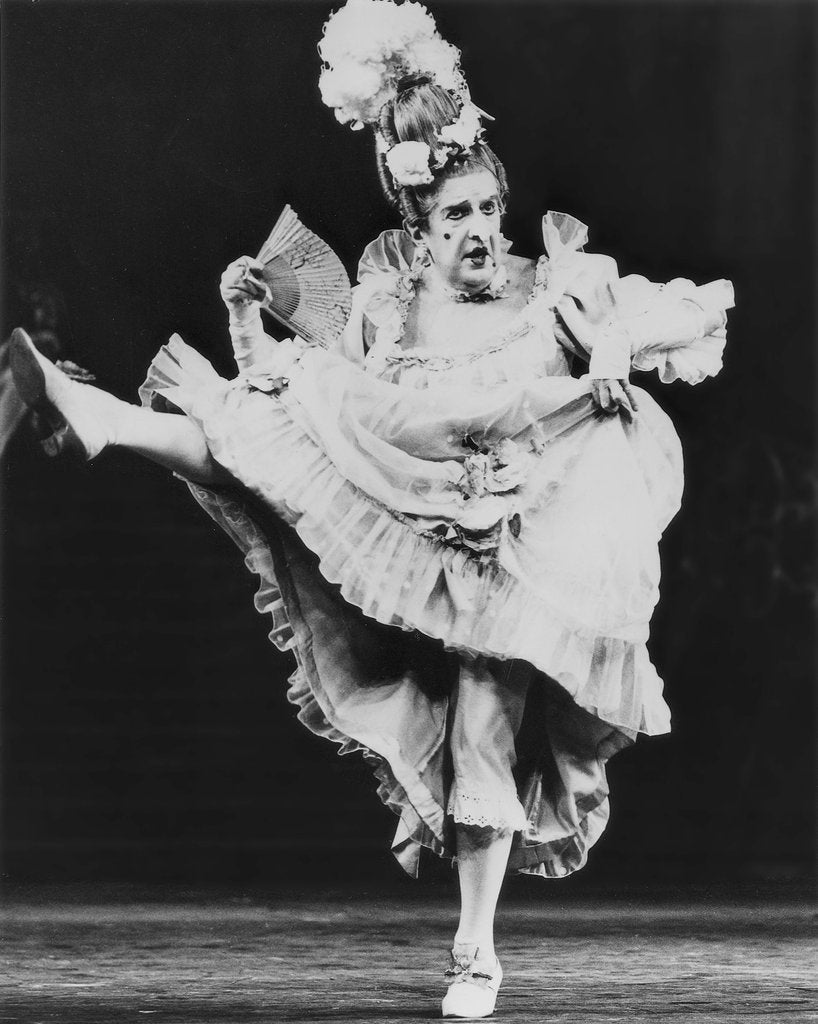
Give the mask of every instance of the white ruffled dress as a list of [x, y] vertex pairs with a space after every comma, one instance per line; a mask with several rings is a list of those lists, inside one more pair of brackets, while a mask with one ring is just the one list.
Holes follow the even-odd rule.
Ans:
[[527, 661], [536, 671], [518, 741], [517, 789], [528, 823], [515, 837], [509, 868], [554, 878], [580, 868], [609, 817], [605, 761], [641, 733], [660, 734], [669, 730], [669, 713], [646, 644], [652, 611], [659, 596], [659, 536], [680, 505], [683, 465], [678, 438], [668, 418], [641, 390], [636, 421], [600, 414], [591, 401], [589, 380], [571, 377], [573, 360], [626, 346], [633, 369], [657, 369], [662, 380], [695, 383], [718, 372], [725, 341], [724, 326], [706, 335], [707, 314], [733, 306], [732, 287], [724, 280], [701, 287], [681, 278], [661, 287], [637, 276], [619, 277], [614, 260], [582, 251], [588, 229], [569, 216], [549, 212], [543, 222], [545, 245], [528, 303], [502, 335], [475, 351], [451, 357], [400, 343], [411, 294], [412, 240], [402, 231], [385, 232], [363, 254], [351, 318], [342, 339], [331, 348], [309, 347], [298, 339], [270, 344], [270, 359], [227, 381], [177, 337], [159, 352], [140, 393], [144, 405], [182, 411], [201, 426], [213, 455], [238, 481], [231, 489], [188, 485], [198, 501], [237, 543], [260, 582], [255, 606], [272, 617], [271, 641], [297, 658], [288, 693], [306, 727], [340, 744], [342, 753], [361, 751], [379, 779], [379, 797], [401, 817], [392, 850], [408, 873], [416, 874], [421, 847], [453, 857], [453, 826], [445, 811], [452, 776], [445, 735], [454, 653]]

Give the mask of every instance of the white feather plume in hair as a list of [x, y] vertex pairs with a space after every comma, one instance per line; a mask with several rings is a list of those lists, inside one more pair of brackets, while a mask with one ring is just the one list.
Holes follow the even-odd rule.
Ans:
[[399, 80], [409, 74], [428, 74], [432, 80], [453, 93], [468, 96], [467, 88], [459, 66], [459, 50], [440, 37], [433, 17], [422, 4], [410, 1], [399, 4], [389, 0], [348, 0], [345, 6], [331, 16], [326, 23], [318, 52], [325, 64], [320, 77], [319, 85], [323, 102], [334, 109], [337, 120], [356, 128], [375, 123], [384, 104], [395, 97]]

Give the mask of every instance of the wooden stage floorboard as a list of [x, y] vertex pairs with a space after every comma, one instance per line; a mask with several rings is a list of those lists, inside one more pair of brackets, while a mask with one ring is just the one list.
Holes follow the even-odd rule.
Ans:
[[[2, 975], [0, 979], [0, 1022], [95, 1024], [283, 1024], [359, 1022], [406, 1024], [437, 1019], [442, 986], [441, 971], [454, 916], [449, 892], [444, 899], [280, 899], [182, 903], [126, 902], [98, 904], [7, 899], [2, 918]], [[678, 1024], [740, 1024], [744, 1022], [818, 1022], [818, 956], [815, 908], [802, 903], [695, 905], [541, 900], [505, 905], [499, 920], [499, 948], [506, 972], [495, 1018], [508, 1024], [645, 1024], [662, 1020]]]

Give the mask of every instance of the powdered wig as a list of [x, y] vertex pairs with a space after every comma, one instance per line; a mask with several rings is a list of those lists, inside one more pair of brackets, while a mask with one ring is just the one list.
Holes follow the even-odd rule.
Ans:
[[[389, 149], [402, 142], [424, 142], [433, 153], [442, 146], [437, 136], [442, 129], [457, 120], [462, 104], [448, 91], [423, 74], [405, 78], [399, 83], [396, 96], [381, 108], [377, 129]], [[444, 168], [435, 172], [435, 181], [429, 185], [397, 186], [387, 165], [384, 152], [377, 150], [377, 160], [380, 182], [386, 198], [399, 209], [408, 227], [424, 229], [437, 193], [446, 179], [488, 169], [497, 180], [499, 200], [504, 205], [509, 192], [505, 168], [490, 147], [484, 143], [479, 143], [460, 156], [448, 162]]]

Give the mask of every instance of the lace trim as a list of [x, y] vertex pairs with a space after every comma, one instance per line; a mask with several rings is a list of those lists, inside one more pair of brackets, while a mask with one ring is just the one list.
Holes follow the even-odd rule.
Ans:
[[397, 352], [386, 357], [386, 363], [409, 365], [422, 365], [426, 370], [438, 372], [449, 370], [457, 366], [467, 365], [489, 356], [497, 354], [503, 350], [511, 343], [527, 333], [530, 328], [528, 322], [513, 325], [503, 337], [502, 341], [488, 348], [461, 354], [456, 356], [424, 355], [424, 349], [415, 349]]
[[501, 351], [510, 343], [526, 333], [531, 328], [530, 316], [532, 309], [541, 296], [547, 276], [548, 257], [544, 255], [538, 259], [535, 269], [534, 281], [525, 305], [501, 334], [498, 341], [490, 347], [453, 356], [443, 356], [420, 347], [405, 351], [398, 348], [404, 330], [409, 308], [415, 293], [415, 283], [420, 275], [410, 271], [402, 275], [400, 294], [396, 301], [400, 320], [400, 326], [393, 341], [395, 350], [385, 357], [385, 362], [394, 364], [421, 365], [432, 371], [444, 371], [473, 362]]
[[506, 828], [517, 831], [525, 829], [528, 825], [525, 812], [515, 790], [511, 790], [492, 798], [476, 793], [470, 793], [454, 788], [450, 794], [447, 806], [447, 812], [458, 823], [499, 829]]

